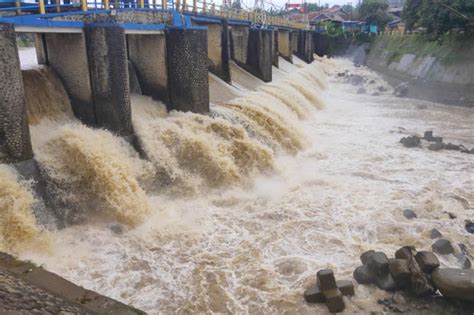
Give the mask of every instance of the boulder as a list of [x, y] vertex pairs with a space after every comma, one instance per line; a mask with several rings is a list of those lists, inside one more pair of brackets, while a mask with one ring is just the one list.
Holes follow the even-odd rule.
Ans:
[[387, 90], [386, 87], [382, 86], [378, 86], [377, 89], [379, 92], [383, 92]]
[[375, 252], [374, 250], [370, 250], [365, 252], [360, 256], [361, 263], [365, 265], [367, 263], [370, 258]]
[[456, 219], [457, 217], [454, 213], [450, 212], [448, 212], [448, 217], [451, 219]]
[[376, 278], [374, 274], [370, 271], [367, 265], [363, 265], [363, 266], [358, 267], [354, 270], [353, 275], [354, 279], [360, 284], [371, 284], [375, 282]]
[[399, 287], [397, 283], [389, 272], [385, 275], [377, 277], [376, 283], [379, 288], [386, 291], [395, 291], [399, 289]]
[[387, 274], [388, 272], [389, 261], [385, 253], [381, 252], [376, 252], [370, 256], [367, 262], [367, 267], [369, 268], [370, 272], [378, 276]]
[[459, 151], [461, 150], [461, 146], [459, 145], [454, 144], [450, 143], [446, 143], [448, 144], [445, 144], [444, 149], [447, 150], [454, 150]]
[[380, 96], [380, 93], [378, 92], [374, 92], [370, 95], [375, 96]]
[[336, 76], [341, 77], [343, 77], [347, 74], [344, 72], [340, 72], [336, 74], [338, 75]]
[[415, 295], [419, 296], [423, 296], [431, 294], [435, 291], [431, 284], [427, 276], [421, 269], [414, 256], [410, 256], [407, 260], [410, 273], [410, 286], [411, 290]]
[[419, 137], [417, 136], [411, 136], [407, 137], [403, 137], [400, 141], [400, 143], [401, 143], [406, 147], [412, 148], [413, 147], [419, 147], [421, 142]]
[[372, 79], [367, 83], [371, 84], [375, 84], [377, 82], [373, 79]]
[[446, 239], [439, 239], [434, 243], [432, 244], [432, 248], [435, 253], [443, 255], [446, 255], [454, 253], [454, 249], [450, 241]]
[[418, 264], [423, 272], [430, 274], [435, 269], [440, 266], [440, 263], [438, 259], [432, 252], [426, 251], [421, 251], [416, 254], [415, 259]]
[[320, 289], [323, 291], [329, 290], [337, 288], [337, 287], [333, 271], [329, 269], [324, 269], [317, 272], [317, 283]]
[[408, 259], [416, 254], [416, 250], [415, 247], [411, 246], [406, 246], [402, 247], [395, 252], [395, 258], [398, 259]]
[[403, 214], [406, 219], [410, 219], [417, 218], [417, 214], [413, 211], [409, 209], [405, 209], [403, 212]]
[[345, 280], [341, 280], [336, 282], [337, 287], [344, 296], [353, 296], [355, 293], [354, 286], [352, 282], [353, 281]]
[[474, 154], [474, 148], [470, 149], [461, 149], [462, 154], [463, 153], [470, 154]]
[[469, 220], [465, 220], [465, 229], [468, 233], [473, 234], [474, 234], [474, 221]]
[[394, 88], [394, 94], [399, 97], [403, 97], [407, 95], [409, 91], [409, 88], [408, 83], [405, 82], [400, 84]]
[[311, 303], [323, 303], [325, 302], [325, 298], [323, 293], [319, 288], [318, 286], [314, 286], [309, 288], [304, 292], [304, 298], [306, 302]]
[[430, 238], [433, 239], [439, 238], [442, 237], [441, 231], [440, 233], [437, 229], [432, 229], [430, 232]]
[[357, 94], [366, 94], [367, 91], [366, 90], [364, 87], [362, 87], [357, 90]]
[[409, 285], [410, 281], [410, 271], [407, 259], [394, 259], [390, 261], [389, 266], [389, 271], [393, 278], [397, 283], [399, 287], [405, 287]]
[[362, 76], [358, 75], [353, 75], [350, 79], [350, 83], [354, 86], [361, 85], [363, 82], [364, 81]]
[[438, 151], [444, 149], [444, 144], [441, 142], [437, 142], [430, 144], [428, 147], [429, 150], [434, 151]]
[[437, 268], [432, 274], [432, 280], [435, 286], [444, 296], [468, 301], [474, 302], [474, 270], [470, 270], [449, 268]]

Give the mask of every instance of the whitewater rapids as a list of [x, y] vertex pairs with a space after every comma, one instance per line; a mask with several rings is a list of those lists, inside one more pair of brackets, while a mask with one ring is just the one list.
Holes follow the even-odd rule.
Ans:
[[[78, 201], [73, 196], [89, 176], [97, 181], [83, 195], [95, 195], [113, 219], [124, 224], [115, 226], [110, 219], [73, 225], [61, 231], [51, 232], [50, 253], [19, 249], [20, 258], [29, 259], [76, 283], [154, 314], [185, 313], [290, 313], [307, 314], [327, 312], [324, 306], [306, 304], [302, 297], [304, 289], [314, 282], [316, 271], [323, 268], [333, 268], [338, 279], [349, 279], [359, 263], [359, 254], [368, 249], [381, 250], [390, 254], [403, 245], [414, 245], [420, 249], [430, 249], [429, 231], [435, 227], [455, 243], [466, 243], [473, 254], [474, 247], [462, 225], [474, 205], [474, 166], [472, 156], [454, 151], [431, 152], [425, 149], [406, 149], [397, 142], [403, 135], [432, 129], [448, 141], [474, 147], [473, 109], [447, 106], [408, 99], [394, 98], [389, 90], [378, 96], [356, 94], [357, 87], [345, 83], [336, 73], [346, 70], [376, 81], [375, 86], [387, 84], [365, 68], [354, 68], [348, 60], [318, 60], [311, 67], [284, 65], [295, 73], [303, 69], [305, 74], [278, 78], [277, 82], [260, 86], [254, 91], [245, 90], [245, 82], [236, 82], [241, 99], [212, 106], [212, 118], [191, 114], [174, 113], [169, 116], [156, 103], [142, 97], [135, 98], [133, 106], [135, 128], [150, 161], [140, 160], [125, 143], [104, 131], [92, 131], [74, 122], [61, 123], [46, 139], [35, 139], [40, 131], [49, 128], [45, 122], [32, 128], [33, 143], [38, 149], [38, 160], [56, 182], [63, 183], [61, 194]], [[377, 289], [358, 286], [355, 297], [346, 300], [347, 313], [381, 310], [375, 301], [387, 294]], [[83, 153], [78, 163], [85, 171], [67, 166], [70, 153]], [[412, 208], [418, 215], [418, 219], [407, 221], [402, 214], [404, 208]], [[234, 156], [235, 140], [249, 153], [243, 157]], [[150, 172], [168, 184], [157, 189]], [[328, 75], [324, 80], [316, 80], [307, 73], [316, 73], [323, 78]], [[127, 195], [136, 198], [122, 206]], [[451, 266], [456, 262], [441, 260], [442, 265]], [[458, 218], [450, 220], [446, 212], [454, 213]], [[82, 204], [80, 208], [94, 207], [98, 204]], [[115, 154], [111, 161], [107, 159], [107, 151]], [[119, 182], [108, 178], [117, 174]], [[135, 213], [143, 220], [135, 220]]]

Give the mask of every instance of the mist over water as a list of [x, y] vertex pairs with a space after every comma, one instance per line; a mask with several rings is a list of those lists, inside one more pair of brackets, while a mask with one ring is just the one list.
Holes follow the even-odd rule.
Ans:
[[[304, 289], [314, 281], [316, 270], [332, 267], [337, 278], [351, 278], [362, 251], [373, 249], [391, 253], [401, 246], [411, 244], [422, 250], [430, 247], [429, 231], [435, 227], [455, 243], [465, 243], [473, 253], [474, 246], [463, 229], [463, 223], [474, 204], [473, 156], [453, 151], [432, 152], [425, 149], [406, 149], [397, 142], [406, 133], [421, 133], [431, 128], [448, 141], [473, 146], [473, 109], [447, 106], [393, 97], [390, 89], [379, 96], [369, 95], [384, 81], [364, 68], [354, 68], [348, 60], [318, 60], [307, 66], [296, 58], [294, 66], [280, 59], [280, 70], [274, 72], [275, 81], [268, 84], [258, 83], [249, 91], [250, 76], [233, 65], [234, 90], [214, 100], [209, 116], [175, 112], [167, 113], [163, 104], [139, 95], [132, 96], [133, 125], [148, 160], [140, 158], [128, 143], [107, 131], [86, 128], [65, 111], [62, 117], [42, 115], [31, 129], [36, 158], [47, 176], [50, 189], [64, 205], [64, 215], [71, 223], [65, 230], [51, 232], [49, 253], [19, 248], [20, 258], [30, 259], [82, 286], [133, 305], [150, 313], [289, 313], [307, 314], [328, 311], [322, 306], [305, 304], [302, 297]], [[14, 198], [0, 206], [2, 213], [11, 213], [12, 203], [26, 215], [20, 233], [39, 230], [30, 211], [33, 194], [16, 177], [13, 171], [2, 165], [0, 169], [0, 196], [15, 192]], [[347, 312], [377, 310], [377, 299], [387, 294], [374, 288], [358, 286], [356, 297], [346, 300]], [[367, 94], [356, 94], [357, 87], [345, 83], [336, 73], [346, 70], [377, 83], [366, 84]], [[402, 214], [404, 208], [411, 208], [419, 215], [417, 220], [407, 221]], [[214, 77], [210, 95], [217, 95], [224, 84]], [[457, 262], [442, 260], [444, 266], [456, 266]], [[451, 221], [446, 212], [453, 212], [458, 217]], [[60, 105], [51, 105], [55, 114]]]

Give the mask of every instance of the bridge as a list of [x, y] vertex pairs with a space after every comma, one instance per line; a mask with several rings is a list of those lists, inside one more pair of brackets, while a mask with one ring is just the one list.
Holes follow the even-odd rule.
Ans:
[[232, 10], [195, 0], [189, 6], [186, 1], [150, 0], [106, 0], [90, 2], [86, 0], [38, 0], [30, 2], [8, 0], [0, 4], [0, 162], [24, 166], [18, 169], [27, 177], [36, 177], [38, 173], [34, 162], [28, 123], [24, 89], [15, 33], [25, 32], [34, 34], [38, 63], [50, 66], [61, 80], [69, 96], [74, 115], [85, 124], [92, 127], [106, 129], [133, 142], [134, 134], [131, 117], [129, 73], [132, 66], [136, 73], [143, 93], [164, 102], [169, 110], [187, 111], [206, 114], [209, 110], [209, 92], [208, 71], [231, 84], [230, 62], [233, 61], [250, 73], [266, 82], [272, 81], [272, 67], [278, 67], [278, 56], [282, 57], [292, 63], [293, 53], [308, 63], [313, 62], [313, 33], [306, 25], [267, 15], [262, 12], [250, 12], [242, 10]]

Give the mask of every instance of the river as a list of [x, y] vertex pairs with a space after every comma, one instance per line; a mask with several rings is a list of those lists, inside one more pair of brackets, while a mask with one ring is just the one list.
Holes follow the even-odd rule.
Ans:
[[[370, 248], [391, 254], [402, 245], [410, 245], [429, 250], [432, 242], [428, 233], [433, 227], [455, 243], [465, 243], [473, 254], [474, 246], [464, 228], [464, 220], [471, 219], [474, 208], [474, 156], [456, 151], [431, 151], [426, 148], [405, 148], [399, 143], [400, 137], [432, 130], [447, 141], [474, 148], [474, 109], [436, 104], [393, 96], [391, 88], [376, 74], [363, 67], [354, 67], [348, 59], [316, 60], [313, 66], [289, 65], [275, 74], [282, 83], [288, 72], [309, 71], [317, 74], [321, 81], [310, 81], [307, 75], [292, 78], [295, 85], [315, 91], [322, 104], [311, 106], [301, 104], [285, 117], [291, 106], [282, 106], [269, 97], [260, 106], [286, 118], [280, 122], [256, 119], [242, 139], [247, 155], [233, 160], [237, 168], [229, 164], [228, 156], [234, 154], [227, 141], [208, 147], [216, 138], [206, 136], [213, 127], [184, 130], [175, 128], [191, 121], [188, 114], [172, 114], [175, 125], [168, 127], [166, 115], [156, 103], [143, 97], [134, 97], [134, 125], [156, 170], [158, 165], [170, 180], [173, 193], [162, 192], [171, 188], [141, 189], [150, 179], [141, 180], [148, 165], [130, 152], [126, 166], [113, 168], [122, 162], [124, 144], [74, 123], [59, 126], [61, 136], [52, 141], [42, 131], [52, 127], [46, 123], [32, 128], [32, 135], [39, 162], [58, 177], [85, 176], [71, 169], [65, 170], [69, 157], [86, 149], [70, 149], [87, 146], [97, 164], [86, 171], [93, 177], [120, 177], [116, 182], [87, 180], [93, 188], [79, 192], [75, 182], [68, 194], [83, 207], [119, 208], [112, 217], [89, 220], [48, 234], [50, 247], [48, 251], [22, 250], [19, 258], [29, 259], [77, 284], [132, 305], [151, 314], [163, 313], [311, 314], [328, 312], [324, 305], [307, 305], [302, 298], [304, 289], [315, 282], [315, 273], [322, 268], [333, 268], [337, 279], [351, 279], [353, 270], [360, 265], [359, 255]], [[382, 310], [376, 301], [388, 293], [368, 286], [358, 286], [354, 297], [346, 300], [346, 313]], [[81, 203], [86, 194], [104, 195], [107, 187], [120, 183], [113, 196], [99, 204]], [[218, 105], [212, 105], [214, 117], [226, 117], [233, 127], [245, 109], [234, 109], [232, 115]], [[347, 76], [337, 74], [346, 71], [364, 76], [367, 93], [357, 94], [358, 86], [347, 83]], [[164, 150], [163, 132], [173, 138], [173, 143], [193, 142], [179, 150]], [[255, 93], [247, 90], [245, 77], [234, 83], [240, 96]], [[418, 218], [411, 220], [404, 219], [403, 210], [408, 208], [417, 213]], [[459, 267], [458, 261], [451, 259], [441, 259], [442, 265]], [[272, 130], [283, 133], [284, 141], [267, 135]], [[387, 88], [377, 96], [370, 95], [380, 86]], [[258, 133], [259, 124], [269, 123], [265, 132]], [[110, 153], [110, 160], [97, 153], [103, 149]], [[159, 159], [170, 158], [174, 164], [164, 165]], [[60, 155], [51, 150], [67, 147]], [[247, 104], [257, 103], [255, 94]], [[56, 146], [45, 148], [48, 141]], [[219, 128], [229, 127], [223, 121]], [[451, 220], [448, 211], [457, 217]], [[132, 190], [134, 200], [128, 199]]]

